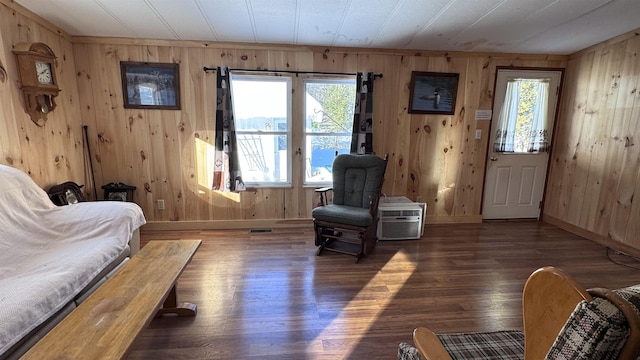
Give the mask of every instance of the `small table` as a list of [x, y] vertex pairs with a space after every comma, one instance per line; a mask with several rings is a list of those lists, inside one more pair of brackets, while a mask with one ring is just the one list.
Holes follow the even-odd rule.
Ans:
[[196, 312], [196, 305], [188, 303], [178, 305], [176, 295], [176, 282], [200, 245], [201, 240], [184, 240], [166, 241], [150, 241], [114, 275], [110, 278], [74, 310], [21, 358], [26, 359], [121, 359], [128, 353], [137, 336], [151, 321], [155, 316], [167, 313], [174, 313], [180, 316], [194, 316]]

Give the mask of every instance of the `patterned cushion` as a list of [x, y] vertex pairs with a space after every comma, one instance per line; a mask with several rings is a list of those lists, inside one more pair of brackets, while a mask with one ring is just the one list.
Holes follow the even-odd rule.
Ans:
[[[509, 330], [505, 331], [466, 333], [442, 334], [436, 335], [453, 360], [505, 360], [524, 359], [524, 336], [522, 331]], [[418, 350], [409, 344], [401, 343], [398, 350], [398, 360], [422, 360]]]
[[640, 285], [636, 285], [629, 287], [615, 290], [613, 291], [632, 305], [636, 312], [640, 313]]
[[[579, 303], [567, 321], [547, 354], [546, 359], [574, 359], [578, 358], [599, 359], [616, 359], [628, 336], [628, 327], [625, 317], [619, 309], [606, 299], [597, 298], [590, 302], [583, 301]], [[634, 286], [614, 291], [633, 306], [637, 312], [640, 308], [640, 286]]]
[[404, 343], [404, 342], [399, 344], [397, 359], [400, 360], [423, 360], [418, 350], [414, 347], [407, 343]]
[[524, 336], [522, 331], [511, 330], [507, 331], [483, 332], [472, 333], [444, 334], [436, 335], [449, 353], [452, 359], [464, 359], [471, 360], [490, 359], [495, 360], [520, 359], [524, 359]]

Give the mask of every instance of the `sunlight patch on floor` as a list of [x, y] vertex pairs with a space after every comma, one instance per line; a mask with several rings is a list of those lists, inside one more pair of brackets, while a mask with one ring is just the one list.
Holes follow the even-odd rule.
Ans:
[[[360, 341], [368, 332], [378, 319], [380, 314], [385, 310], [414, 272], [417, 266], [404, 250], [399, 250], [378, 272], [343, 309], [323, 330], [316, 339], [322, 340], [336, 339], [337, 333], [341, 339], [349, 338], [348, 342], [342, 342], [344, 354], [351, 354], [355, 349]], [[384, 286], [387, 290], [384, 297], [370, 295], [373, 294], [380, 294], [380, 286]], [[405, 268], [410, 265], [412, 270], [397, 272], [392, 269], [400, 267]], [[389, 275], [394, 273], [393, 284], [388, 284]], [[362, 312], [368, 314], [364, 317], [357, 314]]]

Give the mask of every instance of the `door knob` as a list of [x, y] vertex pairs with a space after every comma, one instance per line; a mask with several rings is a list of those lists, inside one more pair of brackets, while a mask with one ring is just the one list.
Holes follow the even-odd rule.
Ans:
[[491, 157], [490, 160], [492, 161], [496, 161], [499, 159], [496, 157]]

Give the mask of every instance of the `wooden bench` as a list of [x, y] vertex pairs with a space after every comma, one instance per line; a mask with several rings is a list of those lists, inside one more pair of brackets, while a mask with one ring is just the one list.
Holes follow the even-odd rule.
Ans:
[[201, 240], [177, 240], [175, 241], [151, 241], [145, 246], [112, 277], [93, 293], [51, 331], [24, 355], [23, 359], [121, 359], [128, 353], [137, 336], [151, 321], [157, 315], [174, 312], [180, 316], [194, 316], [196, 312], [196, 305], [188, 303], [178, 305], [176, 295], [176, 282], [200, 245]]

